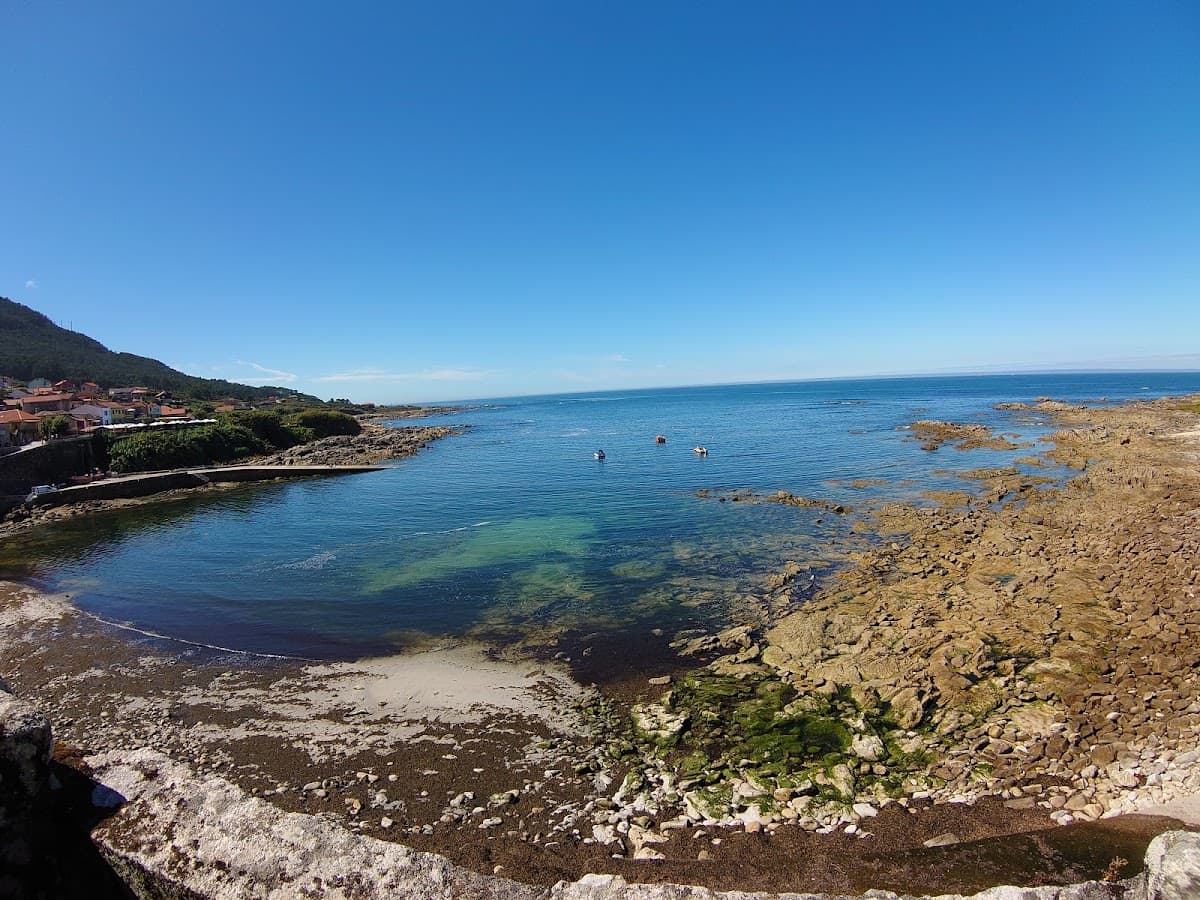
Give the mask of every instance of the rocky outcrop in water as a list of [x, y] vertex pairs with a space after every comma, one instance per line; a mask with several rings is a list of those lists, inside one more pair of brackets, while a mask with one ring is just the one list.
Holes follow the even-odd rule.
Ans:
[[338, 435], [303, 444], [261, 459], [253, 460], [256, 464], [271, 465], [362, 465], [413, 456], [430, 442], [455, 433], [455, 429], [445, 426], [386, 427], [373, 424], [365, 424], [361, 433], [353, 436]]
[[908, 426], [914, 440], [922, 441], [922, 450], [936, 450], [945, 443], [949, 443], [961, 450], [983, 449], [1008, 450], [1030, 445], [1014, 443], [1003, 436], [993, 434], [988, 427], [978, 424], [962, 424], [931, 420], [920, 420]]

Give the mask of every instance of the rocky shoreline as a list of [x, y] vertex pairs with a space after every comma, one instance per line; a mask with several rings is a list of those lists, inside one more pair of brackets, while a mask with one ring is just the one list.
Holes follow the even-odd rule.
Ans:
[[[1041, 810], [1058, 824], [1088, 821], [1200, 792], [1200, 699], [1196, 689], [1200, 652], [1200, 611], [1197, 607], [1200, 501], [1193, 405], [1165, 400], [1103, 409], [1044, 403], [1030, 409], [1062, 426], [1045, 461], [1079, 473], [1061, 486], [1017, 468], [974, 473], [984, 490], [953, 506], [883, 506], [858, 523], [874, 542], [802, 607], [766, 629], [736, 628], [687, 646], [723, 654], [633, 710], [636, 751], [646, 759], [633, 789], [643, 807], [683, 809], [666, 823], [672, 827], [719, 824], [757, 831], [792, 823], [816, 832], [863, 833], [884, 806], [922, 800], [961, 804], [996, 797], [1012, 810]], [[937, 434], [989, 447], [987, 430], [938, 423]], [[779, 609], [801, 567], [792, 566], [770, 582]], [[619, 843], [610, 820], [597, 826], [597, 838]]]
[[[398, 684], [372, 664], [333, 673], [314, 671], [306, 663], [186, 650], [89, 620], [65, 603], [12, 586], [0, 611], [0, 674], [53, 714], [64, 741], [91, 754], [150, 745], [288, 811], [332, 816], [358, 832], [445, 854], [466, 867], [544, 886], [592, 872], [643, 880], [778, 890], [975, 889], [1018, 877], [1056, 884], [1100, 876], [1117, 856], [1135, 860], [1151, 835], [1179, 822], [1137, 819], [1091, 822], [1200, 794], [1199, 612], [1196, 606], [1200, 480], [1196, 401], [1165, 400], [1096, 409], [1045, 403], [1015, 411], [1059, 427], [1043, 453], [1014, 468], [974, 471], [975, 486], [941, 503], [850, 508], [788, 495], [719, 495], [740, 502], [776, 502], [854, 516], [859, 539], [831, 576], [815, 580], [823, 560], [788, 561], [756, 591], [763, 614], [714, 635], [679, 635], [678, 649], [698, 657], [693, 668], [652, 678], [631, 702], [589, 690], [574, 694], [537, 664], [505, 690], [540, 700], [520, 712], [488, 693], [470, 721], [452, 721], [399, 695]], [[955, 860], [990, 860], [987, 839], [1057, 826], [1053, 835], [1087, 834], [1087, 851], [1046, 850], [1047, 838], [1030, 844], [1026, 875], [980, 862], [966, 875]], [[1139, 838], [1123, 845], [1118, 825], [1127, 820]], [[988, 445], [985, 434], [940, 429]], [[1200, 823], [1200, 811], [1183, 805], [1176, 813]]]
[[412, 457], [431, 442], [456, 433], [462, 430], [446, 426], [405, 426], [389, 427], [364, 421], [360, 434], [351, 436], [336, 435], [293, 447], [279, 453], [254, 459], [250, 462], [265, 465], [361, 465]]
[[[431, 442], [460, 432], [461, 428], [442, 426], [414, 426], [390, 427], [364, 422], [362, 433], [352, 436], [334, 436], [299, 445], [281, 453], [239, 461], [238, 465], [369, 465], [415, 456]], [[167, 501], [203, 493], [253, 489], [240, 484], [213, 483], [199, 486], [162, 491], [145, 496], [110, 500], [91, 500], [60, 506], [19, 506], [0, 519], [0, 537], [13, 536], [41, 525], [87, 516], [99, 512]]]

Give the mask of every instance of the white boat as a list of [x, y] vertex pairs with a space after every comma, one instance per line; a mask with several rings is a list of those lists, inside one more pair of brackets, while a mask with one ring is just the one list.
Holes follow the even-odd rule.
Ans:
[[606, 453], [602, 450], [598, 450], [593, 453], [595, 460], [602, 460], [606, 459]]
[[699, 455], [704, 456], [708, 455], [708, 451], [706, 447], [702, 446], [697, 446], [693, 449], [693, 453]]

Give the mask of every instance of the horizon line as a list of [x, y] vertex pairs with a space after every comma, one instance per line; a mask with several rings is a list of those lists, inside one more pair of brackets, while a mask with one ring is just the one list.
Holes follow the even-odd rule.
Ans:
[[1047, 375], [1102, 375], [1107, 374], [1144, 375], [1200, 375], [1200, 367], [1175, 369], [1171, 368], [1148, 369], [1134, 368], [1073, 368], [977, 370], [947, 370], [927, 372], [826, 376], [708, 382], [586, 390], [535, 392], [490, 396], [463, 397], [436, 401], [392, 401], [375, 404], [379, 406], [433, 406], [481, 401], [524, 399], [532, 397], [552, 397], [664, 390], [682, 390], [699, 388], [851, 381], [883, 381], [909, 379], [927, 379], [961, 377], [1005, 377]]

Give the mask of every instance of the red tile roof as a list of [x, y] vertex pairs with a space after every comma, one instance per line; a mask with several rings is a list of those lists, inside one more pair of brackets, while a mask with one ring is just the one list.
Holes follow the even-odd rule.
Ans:
[[42, 420], [36, 415], [25, 413], [19, 410], [7, 410], [0, 413], [0, 422], [8, 424], [24, 422], [30, 422], [37, 423]]
[[73, 393], [38, 393], [23, 399], [24, 403], [38, 403], [53, 402], [73, 399]]

